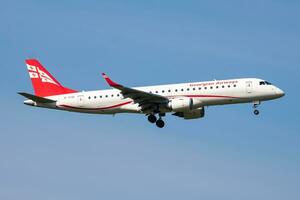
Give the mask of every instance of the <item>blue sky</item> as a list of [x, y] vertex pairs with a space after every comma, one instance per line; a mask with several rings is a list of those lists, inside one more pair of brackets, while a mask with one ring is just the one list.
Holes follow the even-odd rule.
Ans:
[[[284, 199], [295, 200], [300, 198], [300, 170], [299, 101], [300, 2], [291, 0], [237, 1], [50, 1], [2, 1], [0, 11], [1, 92], [0, 139], [0, 199], [12, 200], [23, 199], [73, 199], [175, 199], [247, 199]], [[69, 87], [80, 90], [104, 89], [108, 88], [100, 76], [100, 72], [106, 72], [114, 79], [129, 86], [134, 86], [244, 77], [257, 77], [266, 79], [281, 87], [287, 94], [280, 100], [263, 103], [260, 117], [253, 116], [251, 105], [208, 107], [204, 120], [185, 121], [171, 116], [166, 117], [167, 128], [159, 129], [149, 124], [144, 116], [124, 114], [115, 116], [87, 115], [31, 108], [22, 104], [24, 99], [15, 92], [22, 91], [33, 92], [23, 60], [29, 57], [38, 58], [60, 82]]]

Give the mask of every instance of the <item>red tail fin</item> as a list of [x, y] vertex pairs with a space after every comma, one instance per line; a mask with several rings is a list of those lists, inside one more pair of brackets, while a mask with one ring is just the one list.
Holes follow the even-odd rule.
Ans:
[[36, 59], [29, 59], [25, 61], [27, 62], [26, 63], [28, 70], [36, 96], [44, 97], [47, 96], [59, 95], [63, 94], [74, 93], [78, 91], [63, 87]]

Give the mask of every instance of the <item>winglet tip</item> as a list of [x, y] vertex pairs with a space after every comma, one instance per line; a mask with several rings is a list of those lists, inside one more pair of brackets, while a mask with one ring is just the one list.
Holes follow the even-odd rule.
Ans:
[[109, 77], [104, 73], [102, 73], [103, 78], [107, 79]]
[[111, 80], [110, 79], [106, 74], [107, 73], [102, 73], [102, 77], [107, 81]]
[[121, 86], [117, 83], [116, 83], [109, 78], [105, 73], [102, 73], [103, 78], [104, 78], [109, 85], [109, 86], [114, 87]]

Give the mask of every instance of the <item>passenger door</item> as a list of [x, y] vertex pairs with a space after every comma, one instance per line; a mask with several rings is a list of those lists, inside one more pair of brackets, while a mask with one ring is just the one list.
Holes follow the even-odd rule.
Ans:
[[79, 107], [83, 107], [84, 105], [84, 95], [82, 94], [83, 95], [78, 95], [77, 98], [77, 102]]
[[246, 93], [251, 94], [253, 89], [253, 86], [252, 81], [247, 81], [246, 84]]

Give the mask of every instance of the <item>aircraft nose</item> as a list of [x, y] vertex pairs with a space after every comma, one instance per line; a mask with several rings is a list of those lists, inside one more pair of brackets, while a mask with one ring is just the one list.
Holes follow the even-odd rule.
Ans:
[[276, 95], [278, 95], [278, 97], [282, 97], [285, 96], [285, 92], [279, 88], [276, 88]]

